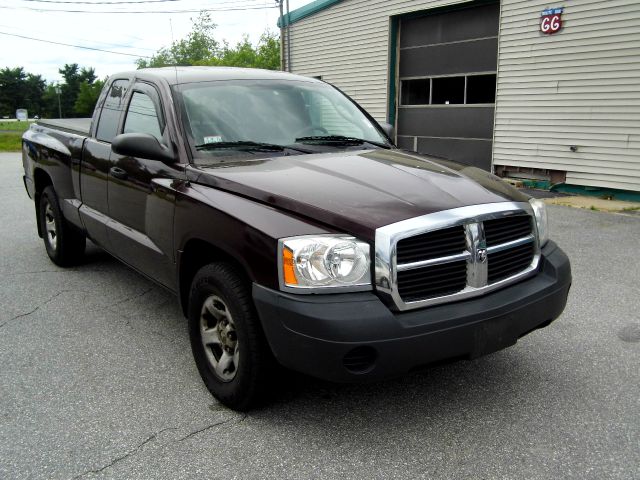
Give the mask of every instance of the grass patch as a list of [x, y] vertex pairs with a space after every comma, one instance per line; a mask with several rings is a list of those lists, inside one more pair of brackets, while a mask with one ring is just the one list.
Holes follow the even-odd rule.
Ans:
[[24, 121], [0, 121], [0, 131], [5, 130], [16, 131], [22, 133], [28, 129], [32, 122]]
[[23, 133], [28, 130], [32, 122], [26, 121], [0, 121], [0, 152], [13, 152], [21, 150], [21, 138]]
[[15, 133], [0, 133], [0, 152], [15, 152], [21, 150], [21, 142], [22, 132], [17, 132]]

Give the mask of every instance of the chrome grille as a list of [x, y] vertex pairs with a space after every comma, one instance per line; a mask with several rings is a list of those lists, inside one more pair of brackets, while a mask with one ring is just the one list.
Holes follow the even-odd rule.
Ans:
[[376, 232], [376, 287], [379, 292], [388, 294], [397, 308], [403, 310], [447, 302], [479, 295], [515, 281], [535, 272], [539, 259], [539, 252], [532, 209], [528, 203], [498, 203], [459, 208], [423, 216], [380, 228]]

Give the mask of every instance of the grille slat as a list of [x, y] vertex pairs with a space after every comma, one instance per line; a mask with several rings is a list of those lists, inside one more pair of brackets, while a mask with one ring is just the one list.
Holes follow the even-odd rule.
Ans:
[[487, 247], [497, 245], [518, 239], [526, 236], [532, 234], [532, 228], [531, 217], [527, 215], [511, 216], [497, 219], [483, 221]]
[[464, 251], [466, 243], [464, 229], [462, 225], [426, 233], [400, 240], [397, 245], [397, 264], [410, 263], [458, 254]]
[[494, 268], [510, 264], [514, 264], [520, 261], [526, 261], [531, 259], [531, 252], [522, 252], [509, 257], [499, 258], [494, 258], [491, 256], [492, 262], [491, 264]]
[[449, 278], [439, 279], [435, 279], [428, 281], [424, 281], [424, 279], [408, 280], [403, 280], [403, 287], [407, 287], [424, 286], [426, 289], [432, 286], [436, 286], [447, 283], [453, 283], [460, 282], [459, 278], [452, 276]]
[[441, 296], [457, 292], [465, 288], [466, 284], [466, 261], [458, 261], [450, 263], [426, 267], [409, 271], [398, 272], [398, 281], [399, 293], [405, 301], [410, 301], [430, 297]]
[[[408, 279], [414, 277], [423, 278], [423, 272], [424, 268], [430, 268], [428, 267], [422, 267], [415, 269], [402, 271], [403, 277]], [[439, 265], [441, 269], [439, 272], [440, 275], [446, 275], [448, 272], [457, 271], [457, 264], [462, 261], [455, 261], [457, 262], [452, 262]]]
[[527, 268], [533, 260], [534, 252], [534, 245], [529, 243], [501, 251], [493, 253], [488, 256], [488, 280], [489, 284], [494, 283], [514, 275], [519, 272]]

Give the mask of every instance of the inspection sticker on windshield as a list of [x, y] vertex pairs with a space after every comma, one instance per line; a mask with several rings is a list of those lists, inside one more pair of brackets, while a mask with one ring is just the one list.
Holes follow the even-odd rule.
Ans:
[[204, 144], [207, 144], [218, 143], [222, 142], [222, 136], [217, 135], [215, 136], [205, 136], [204, 139]]

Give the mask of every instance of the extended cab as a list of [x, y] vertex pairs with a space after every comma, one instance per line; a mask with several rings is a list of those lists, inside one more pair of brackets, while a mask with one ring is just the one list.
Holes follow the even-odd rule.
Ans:
[[277, 364], [325, 379], [344, 382], [377, 379], [406, 372], [415, 367], [450, 358], [474, 358], [514, 344], [518, 338], [555, 320], [564, 309], [571, 281], [569, 260], [549, 237], [544, 203], [531, 199], [487, 172], [446, 160], [397, 149], [392, 143], [389, 126], [382, 127], [338, 89], [320, 81], [284, 73], [245, 69], [174, 67], [116, 74], [106, 83], [91, 120], [40, 121], [23, 135], [24, 184], [35, 204], [38, 231], [53, 262], [65, 267], [81, 260], [86, 238], [176, 295], [188, 320], [193, 353], [202, 378], [213, 395], [232, 408], [247, 409], [262, 395]]

